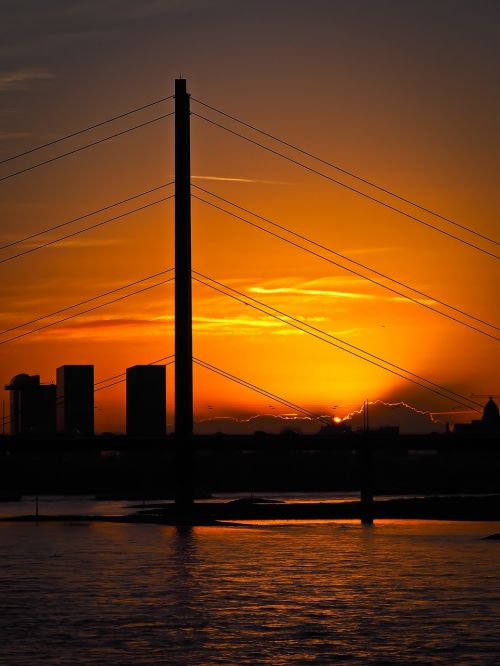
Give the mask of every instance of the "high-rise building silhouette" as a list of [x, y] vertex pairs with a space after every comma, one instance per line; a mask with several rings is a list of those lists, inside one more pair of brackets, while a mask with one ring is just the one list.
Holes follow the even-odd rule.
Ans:
[[56, 376], [57, 392], [57, 431], [71, 436], [92, 436], [94, 432], [94, 365], [65, 365], [58, 368]]
[[18, 374], [12, 379], [10, 384], [6, 385], [5, 389], [10, 391], [10, 413], [11, 417], [10, 426], [11, 435], [21, 435], [50, 436], [55, 434], [56, 428], [56, 386], [52, 384], [41, 384], [39, 375]]
[[137, 365], [126, 369], [126, 431], [128, 436], [137, 436], [160, 437], [166, 435], [166, 366], [146, 365]]

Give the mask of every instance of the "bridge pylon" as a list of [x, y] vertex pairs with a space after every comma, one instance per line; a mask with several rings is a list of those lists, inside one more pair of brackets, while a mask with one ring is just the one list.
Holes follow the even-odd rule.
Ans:
[[190, 139], [190, 96], [187, 92], [186, 79], [175, 79], [175, 431], [176, 453], [176, 474], [177, 478], [175, 499], [176, 505], [180, 512], [188, 512], [193, 504], [193, 473], [192, 469], [193, 447], [192, 437], [193, 433], [192, 305], [191, 248]]

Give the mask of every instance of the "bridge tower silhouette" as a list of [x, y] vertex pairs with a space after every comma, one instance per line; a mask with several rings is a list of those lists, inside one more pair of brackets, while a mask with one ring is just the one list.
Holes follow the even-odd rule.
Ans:
[[191, 264], [191, 208], [190, 173], [190, 97], [187, 92], [186, 79], [175, 79], [175, 419], [176, 473], [177, 477], [175, 499], [176, 505], [181, 512], [189, 512], [193, 502], [192, 460], [193, 456], [193, 370], [192, 341], [192, 287]]
[[[499, 246], [499, 241], [407, 198], [187, 93], [187, 79], [175, 79], [175, 93], [100, 121], [0, 160], [0, 166], [54, 146], [175, 98], [175, 109], [70, 149], [68, 147], [58, 154], [48, 154], [35, 163], [25, 164], [8, 173], [0, 173], [0, 183], [105, 143], [175, 115], [175, 179], [1, 245], [1, 251], [30, 241], [30, 245], [0, 258], [0, 265], [141, 212], [175, 197], [175, 352], [150, 363], [175, 363], [175, 428], [173, 439], [176, 452], [176, 502], [180, 516], [188, 516], [194, 500], [193, 363], [318, 422], [330, 425], [330, 416], [318, 414], [192, 355], [192, 281], [454, 404], [481, 413], [484, 406], [475, 399], [483, 396], [471, 394], [469, 397], [191, 268], [191, 198], [288, 245], [391, 293], [391, 299], [407, 301], [495, 341], [500, 341], [498, 325], [332, 249], [327, 240], [315, 239], [191, 182], [190, 174], [190, 123], [192, 117], [308, 172], [337, 187], [341, 187], [410, 221], [439, 233], [443, 237], [500, 260], [497, 249], [484, 248], [484, 242]], [[173, 281], [174, 277], [165, 277], [174, 270], [172, 267], [0, 331], [0, 346]], [[34, 239], [175, 185], [176, 192], [31, 246]], [[94, 393], [125, 381], [123, 372], [94, 383]], [[2, 432], [11, 420], [2, 415]], [[99, 301], [100, 304], [76, 311], [76, 308]], [[428, 215], [440, 220], [439, 226], [429, 221]], [[475, 240], [462, 237], [464, 232], [475, 235]], [[140, 288], [124, 294], [123, 291], [141, 284]], [[454, 225], [451, 233], [442, 223]], [[345, 182], [340, 173], [356, 182]], [[201, 114], [190, 108], [192, 101]], [[150, 281], [163, 276], [153, 285]], [[103, 303], [101, 299], [114, 296]]]

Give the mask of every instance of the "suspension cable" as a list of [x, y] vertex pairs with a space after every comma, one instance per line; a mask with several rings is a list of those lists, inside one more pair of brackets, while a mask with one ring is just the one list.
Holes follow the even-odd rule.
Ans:
[[159, 286], [173, 281], [175, 278], [170, 278], [145, 287], [120, 297], [111, 300], [93, 307], [68, 316], [54, 322], [51, 322], [42, 326], [1, 341], [0, 342], [0, 346], [16, 340], [46, 329], [72, 319], [96, 310], [106, 306], [126, 299], [130, 297], [149, 290]]
[[0, 160], [0, 165], [48, 147], [82, 134], [117, 120], [128, 116], [166, 101], [173, 98], [175, 96], [171, 95], [170, 96], [159, 99], [128, 111], [99, 122], [46, 143], [29, 149], [17, 154], [4, 159]]
[[310, 172], [338, 185], [358, 194], [363, 197], [418, 223], [430, 228], [469, 247], [488, 255], [496, 259], [500, 259], [499, 256], [471, 242], [454, 235], [394, 206], [330, 176], [324, 173], [267, 146], [223, 125], [194, 112], [191, 114], [242, 139], [309, 171]]
[[175, 270], [173, 267], [169, 269], [153, 274], [122, 286], [81, 301], [71, 305], [20, 324], [4, 330], [0, 331], [0, 335], [3, 335], [14, 330], [20, 329], [32, 324], [62, 313], [88, 303], [136, 285], [154, 278], [168, 273]]
[[200, 359], [193, 357], [193, 361], [197, 364], [232, 381], [261, 394], [271, 399], [297, 411], [298, 411], [311, 418], [322, 422], [328, 425], [331, 425], [331, 420], [323, 416], [314, 413], [281, 397], [236, 376], [206, 362]]
[[423, 302], [375, 280], [322, 255], [306, 247], [301, 244], [286, 238], [255, 223], [225, 209], [196, 195], [192, 194], [191, 196], [241, 221], [285, 242], [325, 261], [341, 268], [368, 281], [394, 293], [404, 298], [458, 323], [497, 341], [500, 341], [500, 338], [493, 335], [455, 317], [439, 310]]
[[[120, 377], [126, 376], [126, 372], [123, 372], [106, 378], [102, 380], [100, 380], [94, 383], [94, 387], [99, 385]], [[148, 363], [145, 365], [153, 365], [160, 362], [174, 357], [175, 355], [176, 354], [171, 354], [167, 356]]]
[[[287, 314], [283, 313], [284, 319], [253, 304], [239, 298], [195, 277], [193, 279], [202, 284], [229, 297], [253, 308], [286, 324], [337, 348], [395, 375], [449, 400], [468, 408], [471, 409], [471, 405], [464, 403], [437, 390], [425, 385], [418, 381], [405, 376], [368, 358], [366, 358], [355, 352], [340, 346], [328, 340], [326, 340], [318, 335], [301, 327], [304, 323], [295, 324], [287, 320], [294, 318]], [[242, 296], [258, 303], [265, 308], [274, 309], [255, 299], [242, 295]], [[421, 378], [428, 383], [438, 386], [440, 386], [424, 378]], [[359, 348], [362, 353], [372, 356], [375, 356]], [[470, 400], [464, 396], [460, 396], [474, 404], [480, 405]], [[439, 387], [450, 393], [454, 393], [443, 387]], [[394, 365], [382, 359], [381, 360], [389, 365]], [[408, 374], [413, 374], [406, 370], [401, 369]], [[342, 341], [341, 339], [342, 344], [349, 344]], [[480, 412], [479, 408], [474, 410]], [[321, 334], [326, 334], [322, 330]], [[308, 325], [310, 328], [314, 328]]]
[[255, 126], [206, 103], [198, 99], [191, 97], [193, 101], [234, 121], [279, 143], [336, 170], [342, 173], [412, 206], [432, 215], [461, 229], [475, 235], [496, 245], [500, 245], [498, 241], [472, 229], [416, 202], [400, 195], [367, 179], [353, 173], [338, 165], [328, 161], [270, 133], [260, 129]]
[[[95, 383], [94, 386], [94, 393], [99, 391], [104, 390], [121, 383], [125, 382], [126, 378], [118, 380], [104, 386], [98, 387], [100, 388], [95, 388], [96, 385], [104, 383], [116, 378], [121, 377], [127, 373], [121, 373], [111, 377], [110, 377]], [[174, 356], [174, 353], [168, 356], [149, 363], [146, 365], [153, 365], [162, 361], [170, 358]], [[176, 362], [173, 360], [163, 365], [168, 366]]]
[[174, 111], [168, 114], [164, 114], [155, 118], [108, 136], [85, 145], [67, 152], [45, 160], [30, 166], [0, 177], [0, 182], [7, 180], [35, 169], [42, 166], [49, 164], [66, 157], [70, 156], [87, 149], [103, 143], [109, 140], [126, 134], [133, 131], [174, 115]]
[[175, 180], [170, 182], [157, 186], [108, 205], [59, 224], [42, 230], [32, 234], [0, 246], [0, 250], [8, 248], [22, 243], [55, 230], [77, 222], [105, 211], [131, 201], [174, 184]]
[[[321, 244], [302, 234], [296, 232], [288, 228], [239, 205], [231, 201], [193, 183], [192, 187], [202, 191], [209, 195], [259, 219], [296, 237], [306, 241], [311, 244], [375, 274], [396, 284], [412, 291], [419, 295], [431, 300], [481, 323], [500, 331], [500, 328], [461, 309], [451, 305], [413, 287], [405, 283], [395, 279], [364, 264], [348, 257], [326, 246]], [[421, 302], [416, 301], [419, 305]]]
[[17, 258], [34, 252], [44, 248], [58, 243], [69, 238], [72, 238], [85, 232], [105, 225], [111, 222], [118, 220], [171, 199], [176, 195], [169, 195], [153, 202], [147, 204], [105, 220], [72, 233], [44, 243], [6, 258], [0, 260], [0, 264], [8, 262]]
[[[315, 332], [325, 336], [388, 365], [436, 387], [461, 399], [466, 400], [479, 407], [483, 406], [476, 402], [469, 397], [451, 390], [424, 377], [414, 373], [383, 358], [369, 352], [323, 330], [280, 310], [262, 302], [223, 283], [196, 271], [191, 271], [195, 274], [216, 284], [226, 290], [233, 292], [242, 298], [247, 299], [276, 313], [288, 320], [294, 321], [300, 326], [305, 326]], [[230, 296], [229, 293], [224, 295]], [[241, 299], [235, 299], [241, 301]]]

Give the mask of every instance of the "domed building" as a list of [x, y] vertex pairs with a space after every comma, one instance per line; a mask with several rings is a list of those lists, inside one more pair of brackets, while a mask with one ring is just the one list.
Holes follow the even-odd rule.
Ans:
[[489, 425], [498, 427], [500, 420], [500, 414], [499, 409], [497, 405], [491, 396], [484, 408], [483, 413], [482, 422]]
[[41, 436], [47, 436], [55, 434], [56, 416], [56, 386], [52, 384], [41, 384], [39, 375], [30, 375], [22, 373], [12, 378], [10, 384], [6, 385], [5, 389], [11, 392], [10, 397], [10, 435]]
[[488, 401], [484, 406], [482, 418], [465, 424], [456, 424], [454, 430], [457, 434], [471, 435], [475, 434], [482, 435], [487, 435], [500, 434], [500, 414], [499, 407], [491, 396]]

